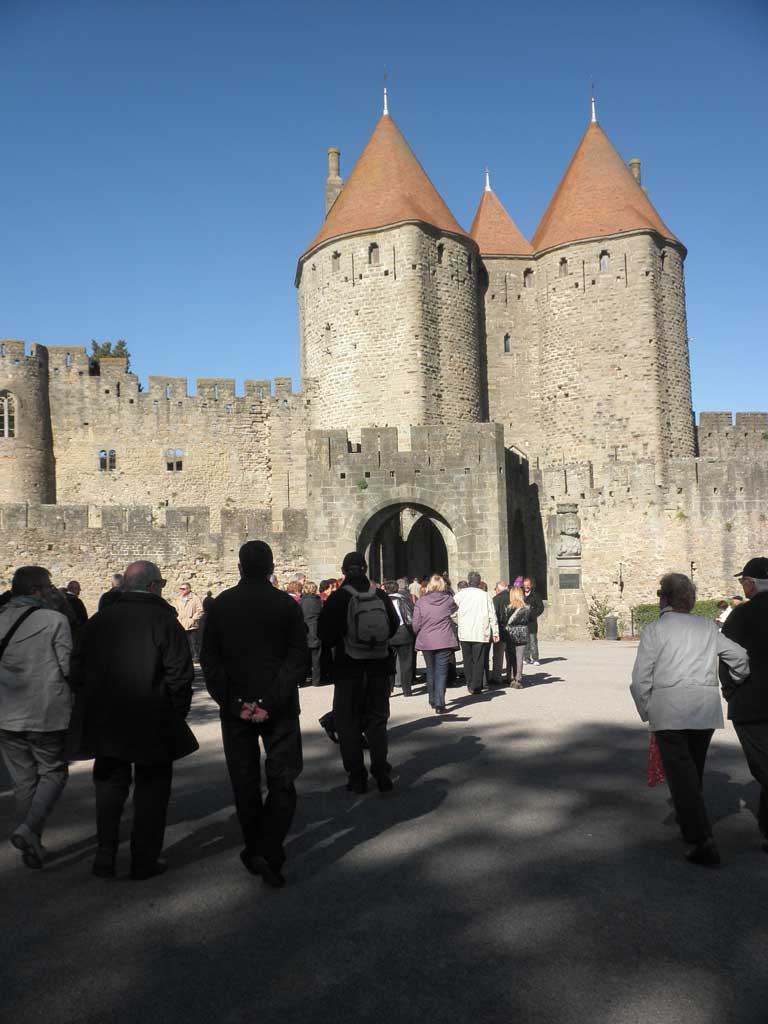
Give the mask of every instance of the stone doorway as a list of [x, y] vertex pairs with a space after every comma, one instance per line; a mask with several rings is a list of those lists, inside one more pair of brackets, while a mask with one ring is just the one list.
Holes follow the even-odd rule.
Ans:
[[443, 517], [433, 509], [420, 505], [394, 504], [375, 513], [365, 525], [359, 536], [358, 547], [368, 561], [370, 577], [378, 581], [408, 577], [420, 578], [434, 573], [451, 572], [451, 564], [456, 564], [456, 543], [451, 527]]

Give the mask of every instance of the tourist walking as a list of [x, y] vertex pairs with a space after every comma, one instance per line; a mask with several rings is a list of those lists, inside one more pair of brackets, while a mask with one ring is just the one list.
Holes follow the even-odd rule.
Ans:
[[319, 624], [320, 641], [333, 648], [333, 678], [334, 682], [333, 721], [339, 741], [343, 765], [348, 775], [347, 788], [356, 793], [366, 793], [368, 772], [365, 766], [362, 739], [364, 735], [369, 746], [371, 771], [381, 793], [393, 789], [388, 753], [387, 723], [390, 711], [390, 678], [393, 668], [389, 642], [400, 624], [389, 596], [371, 585], [367, 575], [367, 565], [363, 555], [355, 551], [346, 555], [342, 563], [343, 585], [325, 601]]
[[[201, 663], [208, 691], [219, 706], [224, 750], [244, 845], [240, 858], [246, 869], [273, 887], [285, 886], [282, 868], [286, 858], [284, 842], [294, 816], [297, 800], [295, 782], [303, 768], [298, 689], [306, 676], [308, 654], [306, 625], [299, 605], [286, 593], [269, 584], [273, 567], [273, 555], [268, 543], [250, 540], [239, 549], [240, 582], [216, 597], [204, 635]], [[266, 800], [262, 799], [260, 741], [265, 750]]]
[[696, 592], [692, 581], [685, 575], [670, 572], [661, 579], [659, 591], [660, 618], [643, 628], [632, 674], [631, 693], [642, 721], [647, 722], [655, 736], [681, 832], [685, 841], [692, 846], [685, 855], [690, 863], [714, 866], [720, 863], [719, 853], [713, 839], [702, 790], [703, 775], [707, 751], [714, 731], [724, 725], [717, 675], [717, 655], [729, 667], [731, 679], [738, 683], [748, 675], [749, 667], [746, 652], [732, 641], [725, 638], [711, 619], [690, 614], [695, 602]]
[[506, 581], [501, 581], [496, 584], [493, 602], [497, 618], [499, 633], [499, 639], [492, 644], [490, 681], [495, 684], [500, 684], [503, 680], [504, 661], [506, 661], [507, 674], [510, 678], [514, 673], [511, 656], [512, 652], [509, 642], [509, 636], [506, 626], [506, 615], [509, 604], [509, 588]]
[[467, 586], [457, 592], [454, 598], [457, 608], [456, 619], [458, 627], [458, 637], [461, 647], [468, 693], [481, 693], [487, 664], [490, 642], [499, 642], [499, 628], [493, 602], [487, 592], [480, 587], [481, 578], [478, 572], [469, 572], [467, 579]]
[[749, 659], [749, 677], [738, 686], [734, 686], [724, 672], [720, 672], [724, 695], [728, 705], [728, 717], [732, 722], [744, 752], [750, 772], [761, 787], [758, 814], [758, 825], [762, 838], [762, 849], [768, 854], [768, 558], [758, 557], [749, 560], [738, 575], [748, 601], [736, 604], [723, 626], [722, 635], [745, 648]]
[[530, 576], [522, 579], [522, 589], [525, 601], [530, 610], [529, 637], [525, 652], [525, 660], [532, 665], [539, 666], [540, 660], [538, 641], [538, 620], [544, 611], [544, 603], [535, 587], [535, 582]]
[[318, 594], [318, 585], [312, 581], [304, 581], [301, 598], [299, 604], [304, 620], [307, 633], [307, 643], [309, 651], [308, 672], [313, 686], [321, 685], [321, 646], [318, 631], [318, 620], [323, 607], [323, 602]]
[[81, 590], [80, 582], [71, 579], [67, 584], [63, 591], [64, 596], [67, 602], [74, 620], [74, 631], [77, 631], [83, 627], [88, 619], [88, 615], [86, 607], [80, 596]]
[[416, 649], [422, 652], [426, 665], [428, 698], [430, 705], [438, 715], [446, 713], [446, 688], [450, 663], [453, 653], [459, 646], [454, 625], [451, 617], [457, 608], [444, 578], [436, 574], [430, 578], [424, 597], [419, 600], [414, 611], [413, 624]]
[[199, 662], [200, 650], [201, 627], [204, 615], [203, 603], [197, 595], [192, 592], [190, 583], [186, 582], [180, 585], [178, 592], [178, 597], [176, 605], [179, 622], [186, 634], [193, 662]]
[[412, 693], [412, 686], [415, 679], [415, 664], [413, 618], [414, 609], [410, 597], [404, 597], [399, 591], [397, 581], [387, 581], [384, 586], [384, 590], [389, 596], [398, 618], [398, 628], [389, 642], [394, 655], [394, 686], [400, 687], [404, 697], [410, 697]]
[[526, 602], [523, 590], [519, 587], [513, 587], [508, 593], [508, 605], [504, 615], [505, 626], [509, 643], [510, 684], [511, 688], [523, 688], [524, 655], [530, 640], [531, 608]]
[[167, 866], [161, 855], [173, 774], [173, 762], [195, 751], [199, 745], [185, 720], [191, 704], [193, 671], [189, 645], [174, 608], [161, 597], [165, 581], [154, 563], [140, 559], [126, 566], [120, 598], [91, 618], [83, 631], [81, 648], [76, 652], [73, 676], [85, 693], [84, 734], [82, 756], [95, 758], [93, 768], [96, 803], [98, 849], [91, 871], [103, 879], [115, 876], [122, 813], [133, 781], [133, 820], [130, 844], [132, 880], [146, 880], [162, 873]]
[[66, 731], [70, 721], [73, 700], [68, 683], [72, 643], [70, 625], [65, 615], [48, 607], [47, 601], [53, 589], [48, 570], [37, 565], [18, 568], [13, 576], [10, 600], [0, 608], [0, 748], [12, 781], [15, 804], [15, 819], [10, 841], [21, 853], [23, 862], [29, 868], [43, 868], [45, 857], [42, 837], [46, 821], [60, 797], [68, 779], [68, 766], [65, 757]]

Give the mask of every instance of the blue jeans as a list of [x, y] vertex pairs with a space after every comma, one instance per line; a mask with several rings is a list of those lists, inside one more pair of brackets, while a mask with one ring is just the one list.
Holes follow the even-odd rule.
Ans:
[[430, 707], [443, 707], [445, 703], [446, 684], [452, 649], [439, 649], [435, 650], [423, 651], [427, 674], [427, 686]]

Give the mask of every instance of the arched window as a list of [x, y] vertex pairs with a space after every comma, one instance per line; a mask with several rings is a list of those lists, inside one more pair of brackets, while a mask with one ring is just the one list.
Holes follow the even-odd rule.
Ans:
[[533, 270], [529, 268], [524, 271], [523, 276], [523, 288], [531, 288], [533, 285]]
[[567, 258], [564, 257], [559, 260], [559, 277], [566, 277], [568, 273], [568, 263]]
[[183, 449], [179, 448], [167, 448], [165, 454], [166, 466], [166, 470], [170, 472], [178, 472], [182, 471], [183, 465]]
[[503, 342], [503, 353], [507, 354], [511, 353], [511, 337], [509, 333], [504, 335]]
[[610, 253], [606, 250], [601, 250], [599, 257], [599, 266], [600, 272], [606, 272], [610, 271]]
[[368, 264], [374, 266], [378, 266], [380, 261], [380, 250], [378, 244], [372, 243], [368, 249]]
[[439, 243], [437, 247], [437, 262], [439, 266], [443, 263], [444, 253], [444, 243]]
[[103, 472], [107, 471], [108, 461], [107, 450], [100, 450], [98, 454], [99, 470]]
[[331, 258], [331, 267], [333, 272], [338, 272], [340, 268], [340, 264], [341, 256], [340, 252], [334, 251]]
[[0, 392], [0, 439], [7, 439], [16, 437], [16, 405], [14, 396], [8, 391], [4, 390]]
[[116, 469], [116, 450], [109, 450], [108, 455], [108, 469], [111, 471]]

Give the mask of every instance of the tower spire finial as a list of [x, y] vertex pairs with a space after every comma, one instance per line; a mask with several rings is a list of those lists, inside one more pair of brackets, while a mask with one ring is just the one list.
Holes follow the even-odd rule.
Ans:
[[484, 191], [488, 192], [492, 191], [490, 183], [490, 173], [488, 168], [486, 166], [485, 171], [485, 184]]
[[389, 116], [388, 106], [387, 81], [388, 74], [387, 74], [386, 65], [384, 70], [383, 105], [383, 116]]
[[597, 123], [596, 110], [595, 96], [594, 81], [591, 84], [591, 123]]

